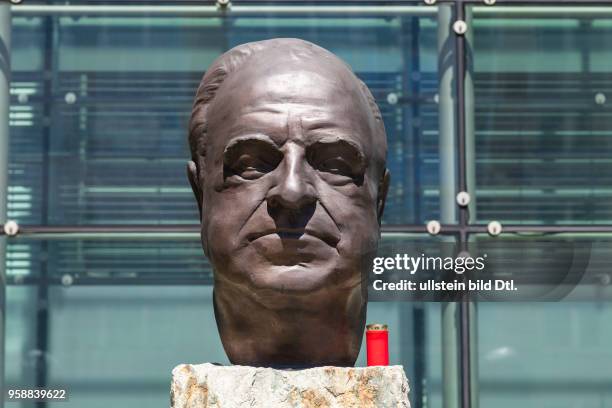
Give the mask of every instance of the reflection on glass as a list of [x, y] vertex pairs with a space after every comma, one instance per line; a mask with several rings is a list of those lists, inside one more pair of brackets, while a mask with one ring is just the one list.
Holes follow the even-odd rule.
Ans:
[[612, 335], [612, 305], [608, 303], [583, 303], [577, 302], [541, 303], [483, 303], [478, 305], [478, 358], [480, 407], [508, 408], [519, 406], [526, 408], [555, 407], [601, 407], [609, 405], [612, 400], [612, 366], [608, 363], [612, 358], [609, 342]]
[[222, 52], [240, 43], [275, 37], [299, 37], [319, 44], [344, 58], [372, 90], [382, 111], [389, 139], [388, 165], [393, 176], [384, 222], [388, 224], [417, 223], [438, 218], [437, 107], [432, 100], [437, 88], [436, 15], [414, 17], [409, 14], [343, 17], [319, 17], [315, 14], [286, 17], [255, 16], [228, 18], [146, 17], [110, 17], [98, 16], [13, 18], [13, 66], [9, 216], [23, 224], [99, 224], [193, 224], [197, 222], [197, 210], [184, 172], [188, 155], [186, 126], [194, 92], [205, 68]]
[[[515, 8], [513, 14], [480, 11], [474, 13], [473, 59], [475, 98], [477, 220], [481, 222], [496, 220], [509, 223], [548, 224], [612, 223], [612, 158], [612, 130], [610, 126], [610, 87], [612, 83], [612, 55], [609, 45], [612, 41], [611, 7], [600, 8], [597, 14], [573, 13], [561, 14], [552, 9], [533, 16], [533, 8]], [[521, 9], [530, 16], [521, 16]], [[588, 11], [586, 7], [577, 11]]]
[[80, 285], [105, 284], [109, 285], [126, 284], [150, 285], [161, 284], [212, 284], [212, 270], [204, 254], [197, 236], [173, 240], [165, 239], [126, 239], [119, 233], [116, 237], [100, 239], [68, 239], [42, 240], [27, 237], [8, 240], [7, 251], [7, 274], [11, 282], [18, 284], [36, 284], [43, 275], [52, 284], [75, 284]]
[[470, 253], [486, 257], [486, 266], [483, 271], [478, 273], [477, 277], [484, 280], [495, 279], [512, 280], [517, 288], [515, 292], [481, 293], [480, 300], [533, 301], [557, 301], [561, 300], [607, 302], [612, 300], [609, 265], [612, 264], [612, 234], [563, 234], [549, 234], [509, 235], [493, 238], [487, 235], [477, 235], [469, 246]]
[[[215, 326], [209, 270], [196, 237], [180, 240], [61, 239], [45, 240], [24, 237], [9, 240], [7, 304], [7, 385], [35, 386], [37, 377], [48, 384], [67, 384], [71, 390], [69, 406], [129, 407], [147, 402], [156, 406], [167, 398], [170, 370], [180, 362], [227, 362]], [[411, 379], [412, 398], [430, 402], [432, 407], [441, 407], [440, 312], [439, 305], [402, 302], [371, 302], [368, 306], [368, 322], [386, 322], [390, 328], [390, 354], [392, 364], [403, 364]], [[407, 245], [427, 242], [420, 235], [384, 236], [381, 254], [388, 255], [385, 250], [401, 241]], [[356, 366], [365, 366], [365, 346], [363, 346]], [[23, 259], [27, 253], [35, 253], [27, 262], [15, 264], [9, 260]]]

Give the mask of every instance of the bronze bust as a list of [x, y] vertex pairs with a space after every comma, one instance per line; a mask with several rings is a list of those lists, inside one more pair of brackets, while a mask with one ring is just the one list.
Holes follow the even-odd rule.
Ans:
[[192, 159], [188, 164], [188, 177], [200, 209], [202, 245], [214, 268], [214, 303], [217, 325], [225, 351], [233, 364], [276, 367], [353, 366], [358, 355], [364, 330], [367, 298], [365, 277], [370, 269], [380, 235], [380, 225], [390, 176], [386, 168], [386, 134], [379, 110], [369, 90], [339, 58], [323, 48], [299, 39], [274, 39], [240, 45], [220, 56], [205, 73], [196, 94], [189, 126], [189, 137]]

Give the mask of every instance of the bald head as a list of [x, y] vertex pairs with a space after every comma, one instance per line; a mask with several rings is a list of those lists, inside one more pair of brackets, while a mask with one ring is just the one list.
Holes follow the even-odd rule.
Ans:
[[[217, 103], [217, 95], [222, 92], [235, 95], [250, 92], [265, 94], [268, 90], [284, 93], [284, 100], [298, 100], [308, 96], [303, 93], [310, 90], [298, 87], [309, 77], [311, 84], [321, 90], [318, 100], [312, 99], [321, 109], [325, 109], [326, 98], [332, 96], [344, 99], [344, 109], [348, 112], [359, 113], [369, 129], [365, 135], [368, 140], [366, 148], [373, 153], [373, 163], [380, 171], [384, 171], [386, 152], [386, 135], [381, 115], [372, 95], [365, 84], [355, 76], [349, 66], [332, 53], [312, 43], [300, 39], [283, 38], [242, 44], [223, 54], [214, 61], [202, 79], [195, 97], [189, 127], [189, 139], [192, 159], [197, 165], [206, 154], [209, 137], [215, 137], [209, 130], [210, 110], [224, 110], [228, 113], [234, 108], [227, 102], [235, 102], [238, 98]], [[347, 119], [350, 114], [339, 117]], [[296, 82], [298, 75], [301, 80]]]
[[[326, 50], [305, 41], [293, 39], [279, 39], [240, 45], [219, 57], [205, 75], [197, 92], [190, 123], [190, 142], [193, 159], [188, 165], [188, 176], [200, 209], [202, 245], [214, 268], [215, 314], [222, 341], [230, 359], [234, 364], [299, 366], [324, 365], [353, 365], [358, 354], [364, 327], [367, 293], [363, 286], [380, 238], [380, 225], [389, 179], [385, 166], [386, 137], [379, 111], [370, 92], [345, 63]], [[319, 336], [326, 327], [338, 334], [330, 341]]]

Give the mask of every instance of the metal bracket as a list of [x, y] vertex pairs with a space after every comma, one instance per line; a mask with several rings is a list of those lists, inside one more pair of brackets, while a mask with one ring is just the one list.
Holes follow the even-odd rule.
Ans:
[[231, 1], [229, 0], [216, 0], [216, 5], [218, 9], [226, 10], [227, 9], [231, 7]]
[[4, 233], [8, 236], [16, 236], [19, 232], [19, 227], [18, 223], [12, 220], [10, 220], [5, 223], [3, 227]]
[[487, 230], [490, 235], [492, 236], [496, 236], [500, 235], [503, 229], [502, 225], [500, 222], [496, 221], [491, 221], [487, 226]]
[[439, 221], [435, 220], [432, 220], [427, 223], [426, 228], [429, 234], [434, 236], [439, 234], [441, 230], [441, 225]]
[[467, 207], [471, 200], [471, 198], [468, 192], [462, 191], [457, 194], [456, 199], [457, 204], [462, 207]]
[[466, 22], [462, 20], [458, 20], [453, 23], [453, 31], [458, 35], [464, 35], [467, 31], [468, 27]]

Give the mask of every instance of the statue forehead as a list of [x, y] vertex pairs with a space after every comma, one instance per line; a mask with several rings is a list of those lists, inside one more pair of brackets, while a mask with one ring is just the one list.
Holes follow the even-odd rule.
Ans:
[[261, 111], [286, 115], [290, 113], [302, 116], [305, 119], [326, 120], [344, 128], [358, 130], [369, 140], [374, 132], [373, 115], [362, 92], [360, 82], [348, 68], [339, 60], [328, 58], [319, 60], [314, 57], [308, 58], [295, 58], [288, 55], [266, 54], [258, 56], [241, 68], [231, 73], [221, 86], [209, 112], [211, 120], [235, 121], [238, 116]]

